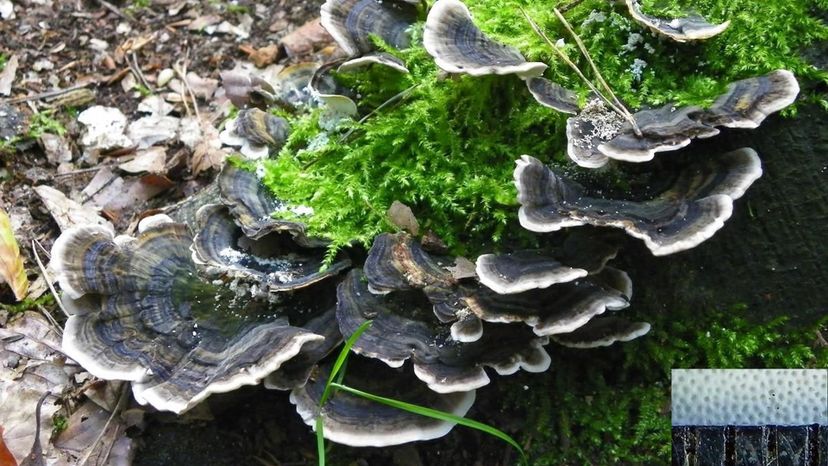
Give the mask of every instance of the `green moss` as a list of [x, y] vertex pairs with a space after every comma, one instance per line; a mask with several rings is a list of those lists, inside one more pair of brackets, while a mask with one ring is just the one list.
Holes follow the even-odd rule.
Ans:
[[35, 310], [42, 308], [53, 309], [56, 303], [52, 294], [45, 294], [37, 299], [25, 299], [20, 302], [12, 304], [4, 304], [0, 303], [0, 309], [7, 311], [11, 315], [31, 310]]
[[[412, 73], [404, 75], [379, 67], [339, 78], [361, 95], [360, 106], [365, 115], [388, 99], [408, 89], [403, 100], [373, 113], [345, 139], [339, 134], [323, 134], [318, 126], [319, 113], [290, 117], [293, 133], [277, 159], [267, 162], [265, 181], [280, 198], [312, 207], [315, 213], [309, 221], [310, 231], [333, 239], [332, 250], [355, 241], [368, 244], [377, 233], [393, 230], [384, 213], [395, 199], [412, 207], [421, 224], [443, 237], [456, 253], [469, 255], [498, 248], [498, 243], [522, 234], [516, 226], [515, 191], [511, 181], [514, 160], [524, 153], [567, 168], [573, 166], [565, 160], [565, 116], [537, 105], [514, 76], [440, 78], [431, 58], [420, 46], [398, 53]], [[693, 5], [715, 23], [729, 18], [733, 25], [721, 36], [696, 44], [681, 44], [656, 38], [631, 21], [622, 5], [612, 6], [601, 0], [587, 0], [566, 14], [605, 76], [621, 98], [633, 108], [673, 101], [684, 104], [707, 104], [732, 81], [782, 68], [791, 69], [803, 80], [828, 82], [828, 74], [805, 63], [797, 53], [813, 41], [828, 39], [828, 29], [808, 13], [825, 0], [701, 0]], [[528, 58], [550, 64], [546, 76], [585, 95], [587, 89], [535, 34], [517, 7], [521, 4], [552, 38], [566, 37], [566, 53], [586, 70], [587, 65], [552, 14], [552, 1], [480, 0], [469, 5], [477, 23], [490, 35], [519, 48]], [[643, 7], [653, 14], [679, 8], [681, 2], [670, 0], [655, 10], [648, 1]], [[630, 70], [636, 59], [648, 63], [638, 80]], [[624, 50], [633, 33], [641, 33], [643, 42]], [[610, 173], [604, 175], [611, 181], [625, 177]], [[605, 19], [593, 20], [598, 13]]]
[[[746, 321], [744, 306], [736, 306], [728, 310], [702, 313], [688, 311], [663, 315], [653, 322], [653, 331], [642, 339], [604, 349], [586, 350], [562, 349], [553, 351], [552, 375], [539, 383], [533, 377], [531, 390], [515, 389], [507, 397], [507, 409], [524, 409], [528, 422], [523, 428], [525, 440], [531, 439], [529, 452], [535, 465], [574, 464], [668, 464], [670, 451], [670, 370], [674, 368], [695, 368], [784, 367], [793, 368], [824, 367], [828, 362], [828, 350], [815, 343], [818, 325], [804, 329], [790, 329], [783, 318], [759, 325]], [[824, 330], [828, 324], [827, 317], [820, 324]]]

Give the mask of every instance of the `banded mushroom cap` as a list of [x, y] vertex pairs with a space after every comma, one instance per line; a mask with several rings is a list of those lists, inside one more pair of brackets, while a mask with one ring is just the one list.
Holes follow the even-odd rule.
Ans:
[[625, 123], [624, 118], [606, 106], [604, 102], [594, 95], [587, 102], [582, 111], [575, 116], [567, 119], [566, 131], [567, 141], [567, 153], [570, 159], [580, 166], [586, 168], [599, 168], [609, 163], [609, 158], [597, 149], [600, 145], [609, 141], [619, 134]]
[[326, 113], [324, 116], [324, 120], [334, 125], [342, 119], [349, 118], [356, 116], [358, 112], [357, 106], [353, 99], [347, 95], [350, 91], [339, 85], [330, 73], [332, 69], [343, 64], [342, 59], [324, 64], [316, 69], [308, 85], [311, 94], [321, 105], [325, 107]]
[[733, 128], [757, 128], [767, 116], [785, 108], [794, 102], [799, 92], [799, 86], [794, 74], [787, 70], [776, 70], [766, 75], [744, 79], [730, 84], [726, 92], [717, 99], [708, 110], [703, 113], [702, 120], [705, 124], [716, 126], [723, 126]]
[[607, 142], [601, 143], [597, 147], [602, 154], [613, 159], [630, 162], [644, 162], [652, 160], [657, 152], [677, 150], [690, 144], [693, 138], [708, 138], [718, 134], [719, 130], [698, 120], [697, 116], [702, 110], [698, 107], [691, 106], [678, 108], [671, 104], [667, 104], [659, 108], [636, 112], [633, 117], [642, 134], [641, 137], [635, 134], [630, 124], [626, 123], [619, 133]]
[[359, 355], [381, 360], [391, 367], [401, 367], [407, 359], [411, 359], [415, 375], [433, 390], [442, 393], [472, 390], [490, 382], [483, 366], [493, 367], [500, 375], [512, 374], [521, 368], [529, 372], [542, 372], [549, 368], [550, 358], [542, 346], [548, 339], [535, 337], [525, 326], [505, 325], [492, 325], [483, 331], [481, 338], [471, 343], [458, 342], [451, 339], [448, 326], [437, 321], [432, 315], [431, 304], [420, 291], [400, 291], [380, 296], [369, 293], [361, 270], [352, 270], [337, 288], [337, 317], [342, 335], [347, 338], [367, 319], [373, 320], [372, 326], [361, 335], [352, 348]]
[[304, 288], [336, 275], [350, 266], [350, 262], [345, 256], [340, 256], [337, 261], [327, 268], [323, 268], [326, 251], [324, 248], [304, 248], [297, 244], [289, 233], [276, 231], [255, 239], [245, 236], [241, 228], [235, 223], [226, 206], [218, 204], [209, 204], [200, 208], [196, 216], [197, 232], [193, 242], [193, 261], [197, 264], [206, 267], [207, 274], [237, 279], [251, 284], [254, 295], [259, 290], [274, 292], [291, 291]]
[[288, 390], [303, 386], [309, 379], [310, 375], [320, 361], [333, 351], [343, 341], [336, 318], [336, 310], [335, 306], [319, 315], [315, 316], [301, 325], [302, 328], [315, 334], [323, 336], [323, 340], [310, 342], [302, 347], [299, 354], [286, 362], [264, 379], [264, 386], [269, 389]]
[[423, 39], [424, 46], [440, 68], [450, 73], [466, 73], [473, 76], [515, 74], [522, 78], [539, 77], [548, 66], [539, 62], [528, 62], [519, 51], [512, 47], [496, 42], [484, 34], [474, 23], [470, 11], [460, 0], [438, 0], [431, 8], [427, 17]]
[[526, 80], [526, 84], [528, 89], [537, 102], [544, 106], [563, 113], [577, 114], [580, 109], [577, 94], [573, 91], [557, 84], [543, 77], [534, 77]]
[[[382, 447], [417, 441], [434, 439], [444, 436], [454, 427], [455, 423], [423, 416], [388, 406], [339, 390], [335, 391], [320, 410], [319, 405], [331, 367], [326, 366], [321, 368], [316, 378], [291, 392], [290, 399], [305, 423], [315, 430], [317, 418], [321, 417], [324, 437], [336, 443], [360, 447], [365, 446]], [[405, 372], [395, 371], [365, 358], [351, 357], [344, 383], [356, 389], [461, 416], [465, 415], [474, 403], [475, 391], [439, 394], [429, 390], [424, 385], [412, 382], [413, 377]]]
[[277, 73], [274, 80], [273, 86], [276, 99], [296, 109], [311, 106], [313, 99], [308, 86], [313, 75], [320, 65], [315, 62], [304, 62], [287, 66]]
[[548, 232], [579, 225], [607, 226], [624, 229], [629, 235], [643, 240], [654, 255], [664, 255], [692, 248], [709, 238], [722, 227], [732, 212], [733, 204], [762, 173], [761, 164], [756, 152], [748, 147], [696, 161], [681, 172], [671, 188], [652, 199], [640, 202], [599, 198], [588, 195], [582, 186], [557, 174], [534, 158], [525, 155], [518, 161], [514, 176], [520, 205], [519, 220], [524, 228], [537, 232]]
[[476, 262], [476, 273], [480, 283], [500, 294], [513, 294], [567, 282], [600, 272], [605, 267], [606, 263], [617, 255], [618, 248], [605, 241], [597, 235], [572, 232], [561, 247], [554, 250], [522, 250], [500, 255], [486, 254], [479, 256]]
[[326, 0], [321, 9], [321, 23], [343, 50], [351, 57], [361, 56], [377, 50], [370, 36], [377, 36], [389, 45], [397, 49], [406, 49], [410, 44], [409, 28], [417, 19], [417, 4], [399, 0]]
[[607, 266], [602, 272], [593, 276], [540, 289], [536, 289], [520, 293], [504, 295], [495, 292], [485, 287], [461, 286], [445, 303], [459, 312], [471, 312], [482, 321], [494, 323], [505, 323], [522, 322], [530, 326], [538, 337], [570, 332], [580, 327], [597, 315], [602, 314], [607, 310], [618, 310], [628, 307], [632, 292], [632, 283], [625, 272]]
[[[227, 392], [244, 385], [255, 384], [299, 353], [303, 345], [322, 340], [323, 336], [290, 325], [283, 311], [301, 304], [292, 301], [283, 308], [274, 308], [236, 296], [232, 290], [203, 281], [197, 275], [189, 253], [191, 241], [187, 227], [158, 216], [142, 220], [137, 238], [117, 236], [98, 226], [82, 226], [67, 230], [58, 238], [52, 250], [52, 259], [63, 294], [63, 302], [72, 312], [66, 323], [62, 343], [63, 351], [95, 376], [105, 379], [132, 381], [134, 397], [142, 404], [148, 403], [160, 410], [184, 412], [213, 393]], [[313, 307], [312, 302], [302, 302], [303, 306]]]
[[697, 107], [675, 107], [671, 103], [657, 109], [637, 112], [634, 118], [642, 134], [636, 136], [630, 124], [625, 124], [614, 137], [599, 144], [596, 148], [604, 155], [614, 159], [632, 162], [643, 162], [651, 160], [656, 152], [675, 150], [686, 146], [695, 138], [711, 137], [719, 133], [717, 126], [736, 128], [756, 128], [770, 114], [778, 111], [793, 103], [799, 91], [798, 83], [792, 73], [786, 70], [777, 70], [766, 75], [742, 80], [731, 84], [726, 92], [719, 97], [709, 109], [703, 110]]
[[600, 317], [592, 320], [583, 326], [572, 332], [553, 336], [554, 341], [564, 346], [575, 348], [591, 348], [609, 346], [616, 342], [624, 342], [633, 340], [648, 333], [651, 327], [649, 323], [643, 322], [631, 322], [626, 319], [612, 316], [613, 317]]
[[633, 19], [637, 22], [647, 27], [658, 34], [668, 37], [678, 42], [685, 42], [705, 39], [713, 37], [721, 33], [729, 27], [730, 21], [726, 21], [720, 24], [711, 24], [704, 18], [699, 15], [690, 15], [683, 17], [672, 19], [663, 19], [651, 16], [642, 12], [639, 0], [625, 0], [630, 13]]
[[336, 70], [340, 72], [350, 72], [372, 64], [378, 64], [386, 66], [402, 73], [408, 73], [409, 71], [402, 60], [388, 53], [382, 52], [373, 52], [345, 61]]
[[433, 255], [426, 252], [415, 237], [404, 233], [391, 234], [385, 233], [375, 237], [364, 266], [364, 272], [369, 284], [369, 290], [376, 294], [384, 294], [392, 291], [431, 288], [440, 288], [445, 289], [454, 285], [456, 281], [446, 267], [452, 262], [449, 258]]
[[254, 108], [241, 110], [236, 119], [228, 121], [224, 129], [220, 134], [220, 139], [223, 144], [240, 148], [240, 152], [249, 159], [259, 159], [268, 157], [270, 148], [277, 150], [284, 144], [289, 133], [289, 125], [284, 119], [258, 109]]
[[287, 232], [291, 234], [299, 245], [306, 247], [319, 247], [326, 246], [327, 242], [323, 240], [306, 236], [304, 224], [297, 222], [273, 218], [273, 215], [280, 212], [298, 210], [277, 199], [258, 178], [254, 172], [242, 169], [230, 163], [224, 165], [217, 179], [220, 200], [230, 211], [236, 224], [241, 228], [245, 236], [255, 240], [274, 232]]

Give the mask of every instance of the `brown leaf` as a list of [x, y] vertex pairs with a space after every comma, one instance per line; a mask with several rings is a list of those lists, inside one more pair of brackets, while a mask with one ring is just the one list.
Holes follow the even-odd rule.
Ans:
[[315, 50], [320, 49], [333, 42], [333, 39], [321, 24], [321, 19], [317, 18], [306, 23], [285, 36], [281, 39], [280, 43], [285, 49], [288, 56], [293, 57], [301, 56], [309, 54]]
[[5, 444], [3, 437], [3, 429], [0, 425], [0, 466], [17, 466], [17, 462]]
[[29, 285], [24, 266], [23, 259], [20, 254], [19, 248], [13, 232], [8, 214], [4, 210], [0, 209], [0, 282], [5, 282], [9, 284], [17, 300], [22, 300], [26, 295]]
[[273, 44], [257, 49], [251, 47], [239, 48], [243, 51], [248, 54], [249, 59], [254, 63], [256, 67], [262, 68], [276, 62], [280, 57], [280, 51], [282, 50], [280, 46], [276, 44]]
[[410, 207], [398, 201], [394, 201], [388, 209], [387, 214], [392, 224], [402, 229], [407, 231], [416, 236], [419, 232], [419, 224]]
[[203, 138], [196, 146], [191, 161], [191, 169], [194, 176], [198, 176], [202, 172], [214, 168], [218, 168], [222, 165], [227, 154], [221, 150], [221, 143], [219, 139], [219, 133], [217, 129], [207, 122], [202, 122], [201, 127]]

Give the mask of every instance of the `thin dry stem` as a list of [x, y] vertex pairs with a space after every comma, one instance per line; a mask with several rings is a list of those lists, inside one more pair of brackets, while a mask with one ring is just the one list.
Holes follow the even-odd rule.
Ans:
[[571, 67], [590, 89], [594, 93], [603, 100], [617, 113], [625, 117], [626, 118], [624, 111], [618, 107], [599, 90], [593, 85], [591, 81], [587, 78], [576, 64], [570, 60], [567, 55], [557, 47], [540, 28], [538, 24], [534, 21], [524, 9], [520, 8], [532, 28], [552, 49], [567, 65]]
[[582, 40], [573, 29], [569, 23], [557, 8], [552, 9], [558, 19], [562, 22], [565, 27], [574, 39], [579, 49], [590, 65], [594, 73], [596, 78], [601, 85], [607, 92], [612, 99], [615, 106], [622, 111], [622, 115], [631, 125], [636, 135], [641, 138], [642, 134], [633, 116], [620, 101], [602, 75], [591, 57]]
[[52, 283], [51, 278], [47, 272], [37, 252], [37, 246], [43, 247], [35, 240], [32, 240], [32, 251], [38, 265], [49, 289], [56, 301], [58, 305], [68, 319], [69, 315], [70, 316], [63, 304]]

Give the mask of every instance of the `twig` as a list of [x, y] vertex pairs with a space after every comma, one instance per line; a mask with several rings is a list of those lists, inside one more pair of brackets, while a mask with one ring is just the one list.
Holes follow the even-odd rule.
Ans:
[[[63, 312], [66, 317], [70, 316], [63, 304], [52, 283], [52, 281], [38, 254], [36, 245], [40, 245], [36, 240], [32, 240], [32, 251], [38, 265], [49, 289], [56, 301], [58, 305]], [[39, 246], [42, 248], [42, 245]]]
[[567, 55], [556, 46], [540, 28], [537, 23], [533, 20], [525, 10], [521, 7], [521, 11], [524, 15], [532, 28], [553, 50], [567, 65], [571, 67], [590, 89], [594, 93], [607, 103], [615, 112], [624, 117], [625, 114], [622, 110], [618, 108], [605, 96], [601, 93], [583, 73], [577, 65], [569, 59]]
[[[118, 400], [103, 428], [89, 448], [81, 459], [77, 464], [77, 466], [84, 466], [95, 449], [102, 439], [112, 421], [122, 408], [123, 403], [126, 398], [127, 387], [129, 387], [129, 382], [124, 382], [121, 388], [121, 392]], [[106, 462], [106, 457], [102, 459]]]
[[42, 99], [59, 96], [73, 91], [79, 89], [84, 88], [96, 82], [93, 81], [68, 87], [66, 88], [45, 92], [33, 95], [14, 98], [7, 101], [10, 104], [14, 104]]
[[[416, 88], [421, 84], [417, 83], [391, 97], [360, 119], [355, 125], [360, 125], [366, 121], [370, 117], [389, 106], [397, 103], [405, 98]], [[340, 138], [340, 142], [345, 141], [357, 128], [355, 126], [350, 129]]]
[[201, 122], [201, 120], [198, 108], [198, 103], [195, 95], [190, 85], [186, 76], [186, 63], [182, 65], [179, 64], [174, 67], [174, 69], [179, 76], [183, 83], [187, 92], [189, 93], [192, 100], [194, 111], [197, 119]]
[[552, 9], [558, 19], [562, 22], [567, 30], [573, 37], [579, 49], [590, 65], [597, 79], [607, 92], [617, 107], [622, 110], [624, 116], [631, 125], [635, 133], [639, 137], [643, 136], [633, 116], [620, 101], [614, 93], [609, 85], [605, 80], [591, 57], [580, 37], [574, 31], [569, 23], [557, 8]]
[[560, 13], [564, 13], [575, 7], [584, 1], [582, 0], [575, 0], [563, 5], [559, 8]]
[[136, 53], [133, 51], [131, 54], [132, 61], [134, 62], [134, 68], [131, 62], [130, 66], [138, 77], [142, 83], [151, 93], [155, 93], [156, 91], [149, 83], [146, 79], [141, 69], [137, 59]]
[[59, 336], [63, 336], [63, 332], [61, 327], [52, 315], [43, 306], [38, 304], [36, 307], [47, 319], [54, 327], [54, 329]]
[[114, 13], [118, 16], [126, 20], [134, 23], [136, 21], [134, 17], [122, 11], [117, 7], [109, 2], [105, 0], [94, 0], [98, 3], [105, 8]]

